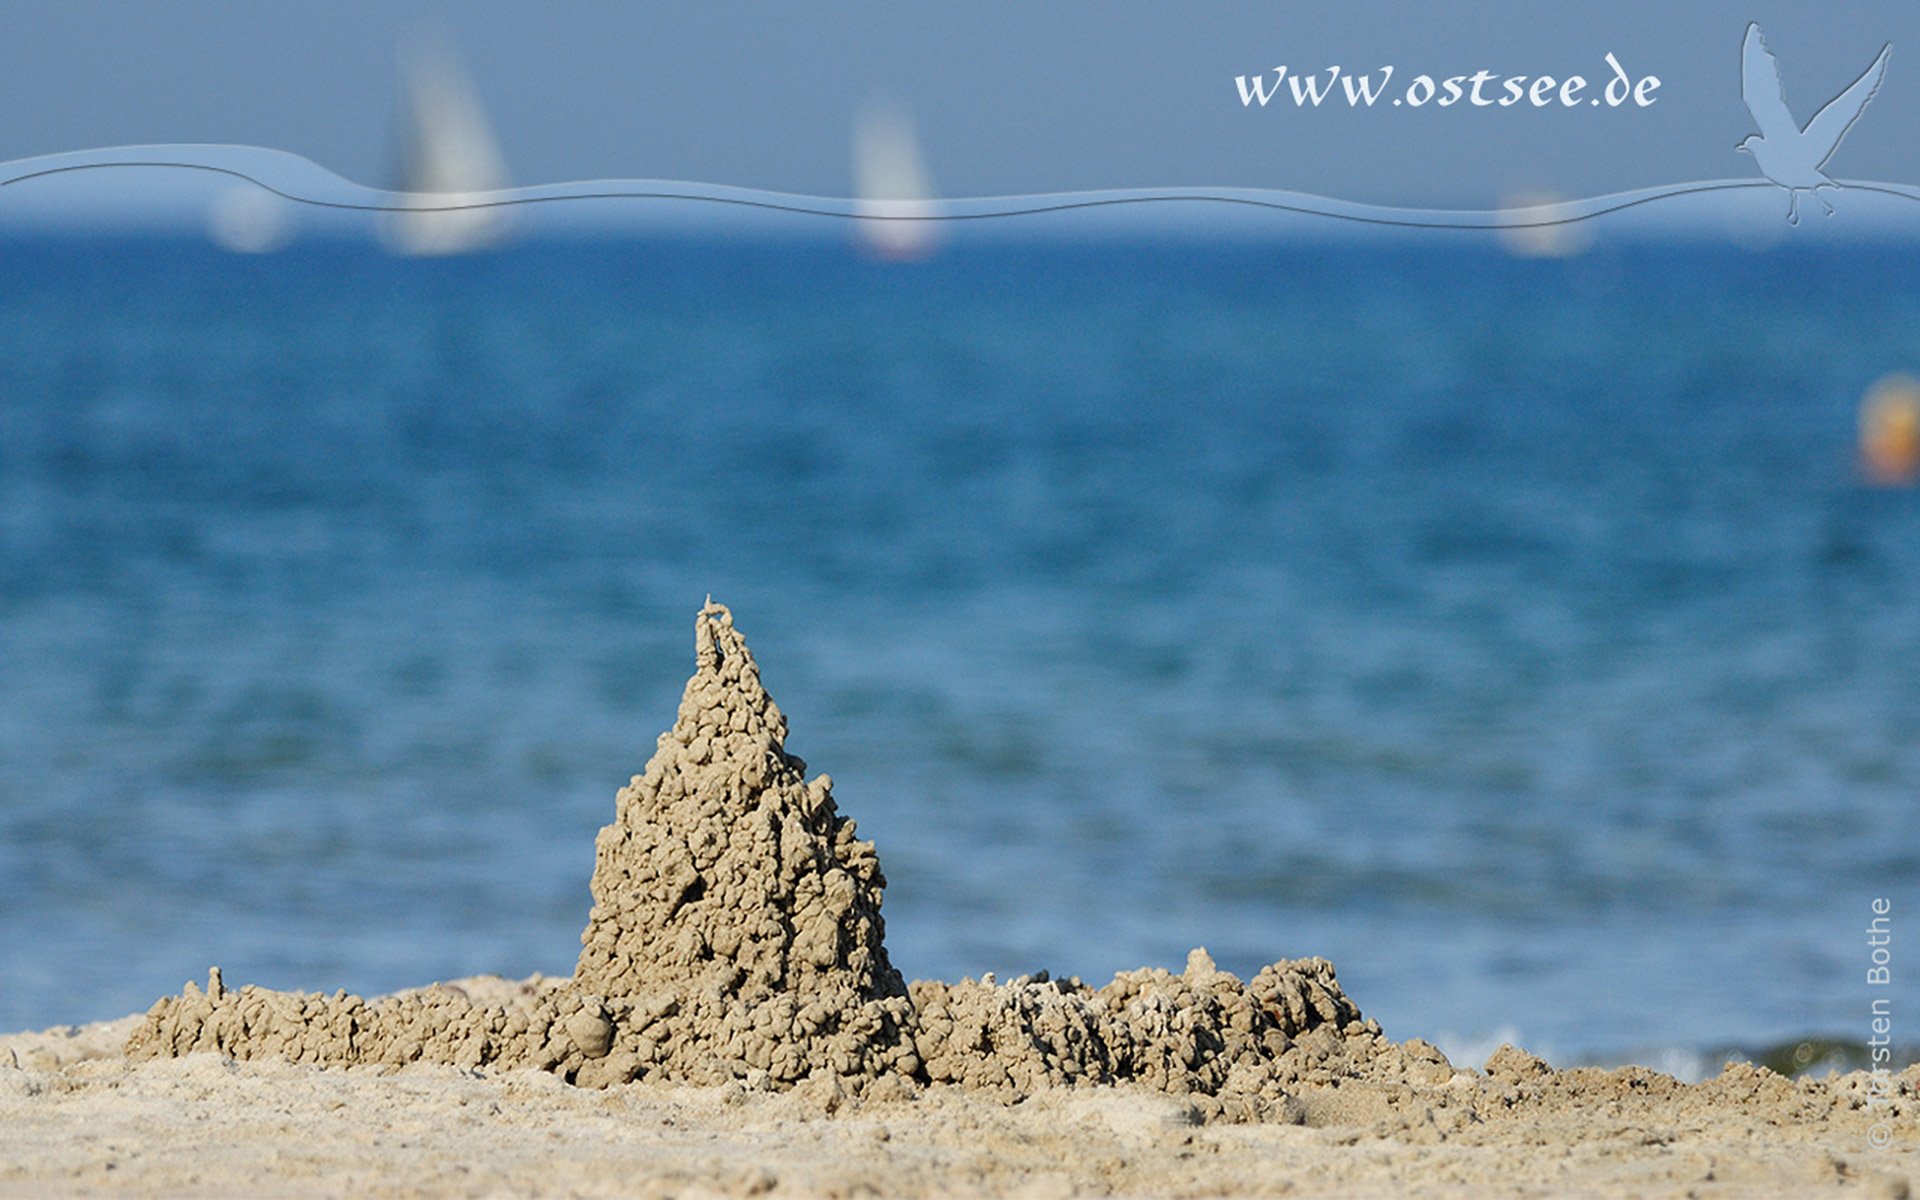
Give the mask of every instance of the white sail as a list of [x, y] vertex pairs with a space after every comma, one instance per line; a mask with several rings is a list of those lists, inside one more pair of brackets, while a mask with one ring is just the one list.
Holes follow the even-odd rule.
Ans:
[[403, 122], [399, 186], [408, 207], [388, 215], [381, 228], [387, 244], [398, 254], [439, 255], [466, 253], [498, 242], [509, 224], [504, 209], [487, 206], [489, 194], [511, 186], [504, 158], [470, 78], [453, 53], [442, 44], [419, 50], [403, 59]]
[[898, 261], [924, 259], [934, 251], [937, 241], [937, 208], [909, 113], [899, 106], [875, 103], [863, 109], [856, 117], [853, 134], [856, 228], [863, 247], [878, 257]]
[[233, 253], [264, 254], [277, 252], [288, 244], [294, 233], [293, 204], [270, 191], [249, 182], [223, 189], [210, 204], [206, 213], [207, 234], [215, 244]]

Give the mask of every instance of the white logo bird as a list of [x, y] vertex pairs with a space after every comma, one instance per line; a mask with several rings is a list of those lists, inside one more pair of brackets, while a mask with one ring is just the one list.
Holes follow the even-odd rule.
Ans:
[[1750, 153], [1768, 180], [1790, 191], [1789, 222], [1797, 225], [1800, 192], [1809, 191], [1831, 217], [1834, 208], [1819, 194], [1819, 188], [1841, 186], [1822, 171], [1843, 137], [1873, 97], [1884, 75], [1891, 44], [1885, 45], [1871, 66], [1841, 94], [1830, 101], [1802, 129], [1787, 108], [1775, 58], [1765, 47], [1758, 23], [1750, 23], [1746, 30], [1742, 54], [1742, 95], [1761, 133], [1746, 137], [1735, 149]]

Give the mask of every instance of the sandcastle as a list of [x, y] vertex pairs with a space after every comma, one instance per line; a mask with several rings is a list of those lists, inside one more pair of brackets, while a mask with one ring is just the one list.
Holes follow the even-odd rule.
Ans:
[[1043, 1088], [1133, 1082], [1192, 1098], [1201, 1117], [1298, 1119], [1288, 1088], [1303, 1080], [1330, 1079], [1390, 1052], [1417, 1069], [1423, 1043], [1393, 1047], [1343, 994], [1326, 960], [1278, 961], [1244, 984], [1196, 949], [1180, 974], [1154, 969], [1123, 973], [1103, 989], [1040, 974], [1008, 981], [904, 982], [886, 956], [880, 907], [885, 882], [874, 848], [836, 808], [828, 775], [806, 779], [806, 763], [785, 751], [786, 726], [728, 609], [709, 600], [695, 619], [697, 664], [676, 716], [643, 772], [618, 793], [615, 818], [597, 837], [592, 906], [573, 979], [529, 981], [496, 1003], [455, 988], [433, 988], [379, 999], [226, 987], [219, 973], [155, 1004], [126, 1046], [135, 1060], [210, 1051], [237, 1058], [278, 1057], [317, 1065], [449, 1063], [472, 1069], [551, 1071], [580, 1086], [607, 1087], [642, 1080], [786, 1089], [806, 1085], [832, 1097], [912, 1094], [928, 1086], [954, 1085], [1015, 1099]]

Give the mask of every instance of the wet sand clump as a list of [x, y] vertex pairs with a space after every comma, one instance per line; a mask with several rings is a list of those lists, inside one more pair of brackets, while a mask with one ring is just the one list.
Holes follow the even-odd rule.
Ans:
[[1181, 973], [1155, 969], [1123, 973], [1102, 989], [1042, 976], [905, 984], [886, 956], [880, 907], [885, 882], [874, 848], [836, 808], [828, 775], [807, 779], [805, 762], [785, 752], [786, 727], [728, 610], [709, 601], [696, 618], [697, 669], [647, 768], [618, 793], [615, 820], [598, 834], [590, 916], [574, 977], [483, 989], [442, 986], [380, 999], [226, 988], [216, 969], [206, 987], [159, 1000], [126, 1044], [130, 1059], [173, 1057], [197, 1051], [331, 1065], [432, 1062], [487, 1069], [539, 1068], [584, 1086], [612, 1086], [638, 1079], [816, 1091], [830, 1106], [842, 1095], [911, 1093], [943, 1083], [1015, 1100], [1047, 1088], [1132, 1082], [1191, 1099], [1200, 1118], [1300, 1120], [1299, 1085], [1370, 1073], [1451, 1076], [1451, 1068], [1422, 1042], [1395, 1047], [1344, 995], [1325, 960], [1280, 961], [1243, 983], [1196, 949]]

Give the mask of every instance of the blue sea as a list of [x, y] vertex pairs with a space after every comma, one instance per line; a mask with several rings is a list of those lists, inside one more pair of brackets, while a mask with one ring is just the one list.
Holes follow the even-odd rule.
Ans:
[[184, 240], [16, 240], [0, 245], [0, 1030], [103, 1019], [142, 1009], [218, 963], [230, 982], [369, 994], [475, 973], [570, 973], [587, 912], [594, 834], [671, 719], [693, 662], [693, 615], [709, 594], [734, 608], [802, 755], [881, 853], [889, 950], [909, 978], [1179, 967], [1195, 945], [1243, 976], [1276, 958], [1321, 955], [1386, 1031], [1477, 1055], [1510, 1038], [1559, 1061], [1650, 1061], [1809, 1036], [1866, 1037], [1869, 902], [1892, 900], [1898, 1000], [1914, 999], [1900, 934], [1920, 915], [1920, 490], [1864, 486], [1855, 463], [1855, 412], [1874, 379], [1920, 368], [1920, 251], [1902, 246], [1748, 251], [1659, 243], [1536, 262], [1440, 237], [1389, 244], [1281, 245], [1229, 240], [977, 241], [913, 266], [868, 262], [836, 240], [680, 237], [541, 243], [451, 260], [401, 260], [346, 240], [240, 257]]

